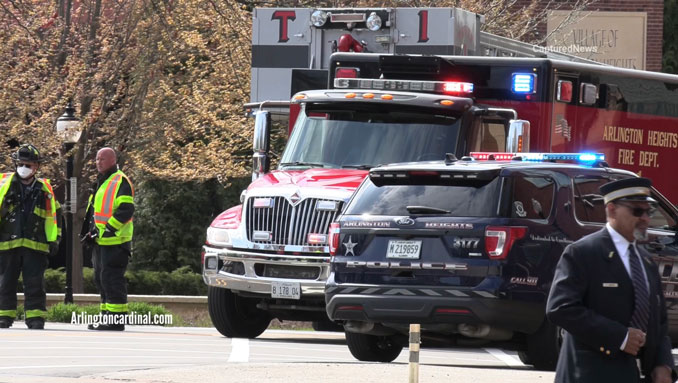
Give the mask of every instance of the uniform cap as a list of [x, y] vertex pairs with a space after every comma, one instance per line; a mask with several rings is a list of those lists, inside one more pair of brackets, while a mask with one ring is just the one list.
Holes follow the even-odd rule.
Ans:
[[639, 177], [633, 177], [610, 182], [602, 185], [599, 189], [604, 198], [604, 203], [606, 203], [617, 201], [637, 201], [655, 203], [657, 201], [650, 197], [652, 184], [651, 179]]

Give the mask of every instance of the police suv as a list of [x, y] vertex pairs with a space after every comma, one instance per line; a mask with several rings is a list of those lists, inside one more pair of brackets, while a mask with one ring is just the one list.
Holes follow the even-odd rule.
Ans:
[[[343, 323], [350, 352], [359, 360], [390, 362], [400, 354], [410, 323], [421, 323], [422, 338], [437, 338], [460, 345], [478, 346], [490, 343], [518, 351], [522, 361], [541, 369], [554, 369], [557, 360], [559, 331], [545, 319], [545, 305], [557, 262], [567, 244], [602, 228], [606, 221], [603, 199], [598, 190], [599, 186], [610, 181], [635, 176], [632, 172], [607, 167], [602, 154], [472, 153], [459, 161], [450, 154], [445, 161], [396, 164], [372, 169], [330, 231], [331, 272], [326, 288], [327, 313], [331, 319]], [[643, 244], [658, 264], [664, 287], [670, 323], [678, 319], [678, 294], [674, 290], [678, 272], [678, 245], [675, 238], [678, 210], [653, 188], [652, 197], [660, 203], [650, 225], [649, 241]], [[678, 340], [678, 324], [670, 325], [669, 334]]]

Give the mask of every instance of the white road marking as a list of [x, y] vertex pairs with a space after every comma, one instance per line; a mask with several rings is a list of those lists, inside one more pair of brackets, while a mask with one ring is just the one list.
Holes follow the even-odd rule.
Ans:
[[516, 367], [520, 366], [521, 367], [525, 366], [521, 361], [514, 357], [505, 353], [505, 352], [499, 349], [493, 348], [484, 348], [484, 350], [496, 358], [502, 361], [506, 364], [511, 367]]
[[249, 339], [243, 338], [232, 338], [231, 342], [232, 350], [227, 362], [231, 363], [236, 362], [245, 362], [245, 363], [249, 361]]

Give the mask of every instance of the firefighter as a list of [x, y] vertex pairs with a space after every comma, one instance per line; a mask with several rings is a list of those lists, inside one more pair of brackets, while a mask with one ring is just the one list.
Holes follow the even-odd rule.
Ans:
[[93, 246], [92, 259], [94, 270], [94, 280], [101, 297], [100, 309], [102, 314], [102, 323], [88, 325], [88, 329], [121, 331], [125, 329], [124, 322], [128, 311], [126, 281], [124, 276], [131, 251], [131, 244], [133, 232], [134, 194], [133, 185], [125, 174], [118, 169], [116, 152], [110, 148], [104, 148], [98, 151], [96, 158], [96, 166], [99, 173], [96, 189], [89, 199], [85, 223], [85, 227], [88, 231], [84, 236], [84, 242]]
[[48, 263], [48, 255], [54, 255], [58, 250], [58, 235], [57, 206], [50, 181], [35, 177], [41, 161], [40, 153], [33, 145], [23, 144], [11, 157], [15, 164], [16, 172], [0, 174], [0, 328], [10, 328], [16, 318], [17, 298], [16, 294], [19, 274], [23, 273], [25, 320], [28, 329], [43, 329], [46, 315], [46, 294], [44, 284], [44, 273]]

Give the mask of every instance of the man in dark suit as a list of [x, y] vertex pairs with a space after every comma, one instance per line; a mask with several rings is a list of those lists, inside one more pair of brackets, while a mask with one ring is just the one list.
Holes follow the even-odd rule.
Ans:
[[558, 263], [547, 303], [546, 313], [549, 320], [565, 330], [554, 381], [559, 383], [642, 382], [665, 383], [673, 382], [676, 378], [670, 340], [667, 334], [667, 315], [657, 266], [649, 260], [649, 254], [636, 244], [637, 240], [646, 240], [650, 219], [655, 210], [656, 201], [650, 197], [651, 180], [644, 178], [630, 178], [607, 183], [600, 188], [605, 204], [607, 223], [603, 229], [585, 237], [567, 247]]

